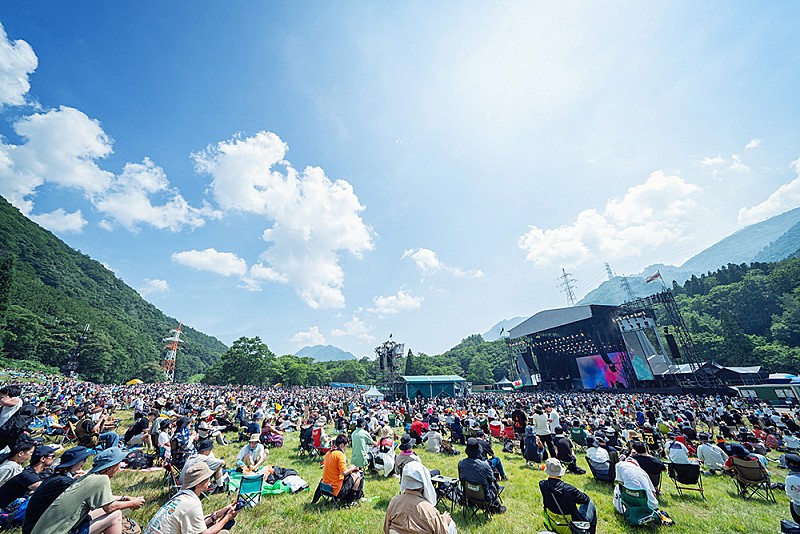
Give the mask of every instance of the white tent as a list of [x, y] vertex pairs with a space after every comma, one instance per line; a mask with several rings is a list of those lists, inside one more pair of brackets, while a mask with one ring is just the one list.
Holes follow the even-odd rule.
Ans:
[[367, 399], [371, 399], [381, 401], [384, 399], [384, 395], [373, 385], [363, 396]]

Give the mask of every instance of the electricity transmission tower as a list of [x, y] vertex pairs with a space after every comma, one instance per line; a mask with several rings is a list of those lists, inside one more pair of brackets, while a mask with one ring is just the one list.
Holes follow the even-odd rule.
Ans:
[[170, 342], [165, 347], [167, 351], [162, 364], [165, 370], [165, 375], [166, 381], [170, 383], [174, 382], [174, 377], [178, 345], [182, 340], [180, 339], [182, 322], [178, 326], [176, 329], [171, 330], [171, 336], [163, 339], [164, 342]]
[[562, 269], [562, 276], [559, 277], [560, 282], [559, 287], [561, 288], [561, 292], [565, 293], [570, 306], [574, 306], [576, 301], [574, 289], [574, 285], [577, 281], [572, 277], [572, 273], [567, 273], [563, 267]]

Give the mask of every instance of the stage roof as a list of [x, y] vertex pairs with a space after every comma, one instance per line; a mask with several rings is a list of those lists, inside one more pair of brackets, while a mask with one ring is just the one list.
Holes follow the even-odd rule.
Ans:
[[587, 305], [546, 310], [539, 312], [521, 323], [517, 326], [509, 330], [509, 336], [513, 339], [577, 322], [591, 318], [593, 314], [593, 308], [613, 308], [613, 306]]
[[457, 375], [420, 375], [418, 376], [401, 376], [402, 379], [408, 383], [430, 383], [453, 382], [466, 382], [465, 379]]

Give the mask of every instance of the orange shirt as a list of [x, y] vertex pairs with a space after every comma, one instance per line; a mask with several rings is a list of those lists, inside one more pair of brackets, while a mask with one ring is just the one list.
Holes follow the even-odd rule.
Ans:
[[344, 476], [343, 473], [346, 468], [346, 458], [344, 453], [338, 449], [334, 449], [325, 454], [322, 481], [332, 486], [334, 495], [338, 495], [343, 483]]

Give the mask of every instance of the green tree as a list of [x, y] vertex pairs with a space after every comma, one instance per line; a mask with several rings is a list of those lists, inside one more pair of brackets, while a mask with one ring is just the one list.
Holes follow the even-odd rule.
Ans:
[[164, 382], [166, 378], [165, 375], [165, 370], [160, 363], [152, 361], [148, 361], [140, 369], [138, 376], [130, 378], [138, 378], [147, 383], [155, 383]]
[[236, 340], [233, 344], [212, 367], [207, 370], [204, 379], [204, 383], [215, 384], [229, 384], [258, 385], [268, 383], [270, 378], [270, 369], [275, 360], [275, 356], [263, 342], [257, 336], [253, 338], [242, 337]]
[[493, 383], [493, 378], [492, 369], [488, 361], [481, 358], [474, 358], [469, 365], [469, 372], [467, 376], [467, 380], [475, 384], [488, 384]]

